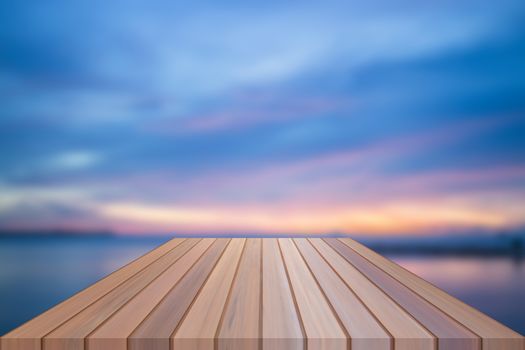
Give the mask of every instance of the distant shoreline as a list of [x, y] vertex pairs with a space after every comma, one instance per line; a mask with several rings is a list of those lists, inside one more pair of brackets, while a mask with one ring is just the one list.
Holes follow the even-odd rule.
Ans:
[[114, 233], [110, 231], [78, 231], [56, 230], [49, 230], [33, 231], [19, 230], [21, 231], [13, 230], [0, 230], [0, 238], [46, 238], [59, 237], [68, 238], [105, 237], [112, 237], [119, 236]]
[[420, 236], [368, 236], [337, 233], [319, 235], [297, 234], [287, 235], [271, 234], [205, 234], [201, 235], [179, 234], [164, 235], [160, 234], [150, 235], [127, 235], [117, 234], [110, 231], [88, 231], [74, 232], [62, 230], [24, 231], [6, 231], [0, 231], [0, 240], [5, 239], [13, 240], [50, 239], [125, 239], [137, 240], [149, 239], [192, 238], [198, 237], [213, 238], [239, 238], [243, 237], [254, 238], [283, 238], [287, 237], [298, 238], [339, 238], [350, 237], [364, 244], [370, 248], [382, 254], [399, 255], [428, 255], [489, 256], [502, 256], [525, 257], [525, 233], [477, 234], [468, 234]]
[[525, 234], [521, 233], [504, 233], [500, 234], [464, 234], [417, 237], [408, 236], [392, 237], [352, 237], [372, 249], [384, 254], [409, 255], [416, 255], [420, 254], [429, 255], [459, 255], [464, 256], [468, 255], [481, 256], [508, 256], [525, 257]]

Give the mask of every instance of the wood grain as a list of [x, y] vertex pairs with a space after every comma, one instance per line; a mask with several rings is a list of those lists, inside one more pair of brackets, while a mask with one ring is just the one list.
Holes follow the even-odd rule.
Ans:
[[127, 338], [142, 321], [180, 280], [184, 275], [206, 251], [215, 240], [208, 237], [197, 243], [197, 244], [166, 271], [108, 319], [87, 338], [87, 342], [89, 350], [126, 350], [127, 344]]
[[183, 239], [173, 239], [146, 254], [127, 265], [109, 275], [98, 282], [83, 290], [61, 303], [45, 312], [5, 335], [0, 339], [0, 343], [3, 350], [41, 350], [41, 338], [42, 338], [85, 308], [128, 279], [171, 250], [184, 241]]
[[172, 337], [172, 343], [174, 348], [188, 349], [203, 349], [213, 350], [215, 338], [221, 317], [238, 265], [245, 243], [245, 239], [236, 239], [231, 243], [218, 263], [187, 314], [183, 322]]
[[218, 239], [208, 250], [204, 256], [192, 267], [182, 279], [144, 320], [128, 338], [128, 347], [133, 350], [168, 350], [170, 347], [170, 337], [177, 327], [194, 300], [198, 292], [224, 251], [230, 240]]
[[261, 272], [262, 248], [261, 239], [251, 239], [246, 242], [245, 252], [242, 257], [237, 275], [231, 289], [229, 300], [224, 310], [222, 318], [221, 327], [217, 336], [219, 349], [230, 350], [237, 349], [256, 350], [259, 346], [261, 323], [260, 325], [261, 313], [260, 315], [262, 279]]
[[386, 293], [424, 326], [428, 330], [437, 337], [440, 350], [478, 350], [481, 345], [481, 340], [462, 325], [428, 302], [412, 291], [405, 288], [402, 284], [368, 261], [344, 244], [337, 240], [330, 243], [334, 249], [335, 249], [353, 265], [370, 279], [375, 285]]
[[292, 294], [277, 240], [272, 238], [270, 239], [263, 239], [262, 246], [263, 279], [262, 294], [262, 324], [263, 349], [266, 350], [302, 350], [305, 344], [301, 325]]
[[311, 243], [338, 274], [345, 283], [363, 302], [368, 308], [384, 326], [394, 339], [395, 350], [430, 350], [434, 348], [434, 336], [429, 332], [385, 293], [374, 285], [370, 280], [357, 269], [351, 265], [321, 239], [310, 239]]
[[296, 239], [295, 242], [297, 246], [308, 266], [345, 328], [348, 332], [351, 339], [351, 348], [355, 350], [389, 350], [391, 346], [390, 335], [385, 331], [383, 327], [351, 290], [344, 283], [341, 279], [330, 267], [307, 240], [300, 239]]
[[338, 319], [306, 265], [291, 239], [279, 239], [279, 243], [292, 287], [293, 292], [304, 328], [306, 334], [308, 349], [322, 349], [341, 350], [347, 348], [347, 336]]
[[525, 349], [525, 340], [523, 336], [477, 310], [464, 303], [419, 277], [354, 240], [350, 239], [343, 239], [341, 241], [401, 282], [406, 286], [420, 295], [434, 305], [442, 310], [482, 338], [483, 350], [521, 350]]
[[100, 324], [122, 306], [134, 297], [139, 292], [187, 252], [196, 242], [192, 240], [186, 240], [169, 252], [138, 273], [80, 312], [72, 318], [49, 334], [43, 338], [44, 350], [50, 348], [60, 350], [83, 350], [84, 346], [84, 339], [90, 333]]
[[190, 238], [172, 240], [143, 256], [0, 338], [0, 350], [192, 350], [196, 349], [241, 350], [314, 350], [318, 349], [387, 350], [525, 350], [524, 338], [520, 335], [362, 245], [350, 239], [288, 238]]

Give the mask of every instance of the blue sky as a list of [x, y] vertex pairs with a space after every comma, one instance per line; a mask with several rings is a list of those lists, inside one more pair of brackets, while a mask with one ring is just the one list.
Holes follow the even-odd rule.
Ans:
[[0, 1], [0, 228], [108, 229], [126, 233], [191, 232], [299, 232], [422, 233], [473, 229], [500, 230], [524, 226], [525, 217], [525, 6], [522, 1], [443, 1], [439, 3], [408, 1], [249, 2], [91, 1]]

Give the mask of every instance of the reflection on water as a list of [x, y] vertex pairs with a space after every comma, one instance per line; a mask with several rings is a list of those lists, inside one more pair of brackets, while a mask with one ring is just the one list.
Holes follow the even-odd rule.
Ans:
[[44, 238], [0, 238], [0, 335], [28, 320], [129, 262], [164, 242], [166, 238], [101, 237], [74, 238], [69, 237], [48, 237]]
[[388, 256], [392, 260], [470, 305], [478, 309], [522, 334], [525, 334], [525, 305], [523, 301], [525, 294], [525, 259], [518, 260], [508, 257], [471, 257], [417, 256]]
[[[162, 243], [166, 238], [144, 238], [114, 237], [78, 238], [57, 237], [44, 239], [32, 238], [0, 238], [0, 334], [3, 334], [40, 313], [130, 261]], [[525, 293], [525, 262], [507, 258], [410, 256], [389, 256], [393, 260], [459, 298], [523, 334], [525, 330], [525, 315], [522, 298]]]

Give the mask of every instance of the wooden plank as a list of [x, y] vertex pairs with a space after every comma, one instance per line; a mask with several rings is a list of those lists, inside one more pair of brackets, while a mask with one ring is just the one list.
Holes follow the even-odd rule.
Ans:
[[475, 335], [462, 325], [425, 300], [374, 265], [339, 240], [329, 240], [330, 245], [344, 257], [349, 262], [370, 279], [375, 285], [379, 287], [422, 324], [426, 328], [438, 338], [439, 350], [478, 350], [481, 346], [481, 339]]
[[263, 350], [302, 350], [305, 344], [300, 322], [296, 309], [288, 278], [283, 263], [278, 243], [276, 239], [271, 238], [263, 239], [262, 246], [262, 261], [263, 265], [262, 272], [263, 283], [262, 290], [262, 324]]
[[236, 349], [293, 350], [307, 349], [431, 350], [482, 349], [525, 350], [525, 342], [523, 337], [478, 311], [468, 306], [394, 263], [350, 239], [207, 239], [175, 239], [145, 255], [4, 336], [0, 340], [0, 350], [103, 350]]
[[198, 242], [195, 240], [186, 240], [168, 253], [157, 260], [138, 273], [83, 310], [65, 323], [43, 338], [44, 345], [44, 349], [51, 348], [54, 350], [84, 350], [84, 338], [86, 337], [107, 318], [124, 305], [151, 282], [174, 263], [194, 246]]
[[262, 248], [261, 239], [248, 239], [246, 243], [245, 252], [242, 257], [237, 275], [233, 283], [229, 300], [225, 308], [218, 336], [218, 349], [223, 350], [232, 350], [236, 349], [257, 350], [260, 342], [260, 319], [262, 278], [261, 273], [262, 268], [261, 261], [262, 257], [261, 252]]
[[235, 239], [228, 247], [216, 265], [216, 266], [182, 322], [172, 337], [173, 348], [177, 349], [192, 350], [203, 349], [213, 350], [216, 335], [227, 298], [231, 289], [231, 286], [239, 264], [240, 258], [245, 245], [245, 239]]
[[216, 239], [206, 238], [199, 242], [187, 253], [154, 281], [108, 319], [86, 339], [89, 350], [127, 350], [127, 338], [139, 325], [155, 307], [207, 250]]
[[307, 339], [307, 345], [308, 349], [347, 349], [347, 336], [337, 317], [333, 312], [331, 306], [328, 302], [323, 294], [291, 239], [284, 239], [280, 238], [279, 243], [285, 265], [291, 283], [292, 289], [298, 308]]
[[228, 239], [217, 239], [202, 257], [187, 273], [128, 338], [128, 347], [132, 350], [169, 350], [170, 346], [170, 337], [176, 328], [194, 299], [223, 253], [230, 240]]
[[[430, 350], [434, 348], [434, 337], [411, 316], [397, 304], [386, 294], [374, 285], [370, 280], [354, 267], [351, 265], [321, 239], [310, 239], [311, 243], [326, 261], [337, 273], [346, 284], [363, 302], [384, 326], [393, 337], [396, 350]], [[336, 310], [346, 310], [340, 309], [336, 308]]]
[[435, 286], [361, 244], [351, 239], [342, 239], [341, 241], [358, 253], [376, 265], [437, 307], [442, 310], [482, 338], [483, 346], [483, 350], [521, 350], [525, 349], [525, 339], [519, 334], [479, 311], [453, 297]]
[[160, 246], [114, 272], [87, 288], [81, 291], [70, 298], [41, 314], [0, 338], [0, 343], [3, 350], [41, 350], [41, 338], [97, 300], [153, 262], [158, 259], [184, 241], [184, 239], [173, 239]]
[[344, 283], [323, 259], [308, 241], [304, 239], [296, 239], [294, 241], [310, 270], [344, 326], [348, 332], [351, 338], [351, 348], [355, 350], [389, 350], [391, 347], [391, 338], [377, 320], [349, 288]]

